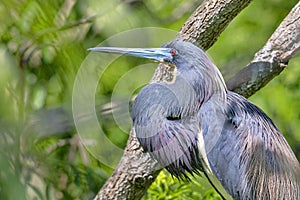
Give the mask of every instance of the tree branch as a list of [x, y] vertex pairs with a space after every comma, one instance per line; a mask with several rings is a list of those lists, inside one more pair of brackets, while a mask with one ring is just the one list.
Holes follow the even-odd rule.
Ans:
[[282, 72], [284, 68], [288, 63], [291, 58], [299, 51], [300, 47], [300, 3], [299, 1], [278, 27], [269, 39], [262, 49], [261, 49], [255, 54], [254, 58], [248, 65], [227, 81], [227, 85], [229, 89], [246, 97], [248, 97], [252, 95], [261, 88], [263, 87], [271, 80]]
[[175, 40], [182, 40], [190, 42], [206, 50], [210, 48], [216, 41], [219, 36], [224, 30], [227, 26], [238, 14], [242, 10], [252, 1], [250, 0], [232, 0], [228, 1], [212, 0], [207, 0], [202, 3], [185, 23], [177, 35]]
[[118, 165], [111, 176], [106, 182], [103, 186], [98, 194], [94, 199], [96, 200], [121, 199], [140, 199], [144, 195], [148, 188], [155, 179], [160, 171], [158, 168], [157, 161], [151, 158], [148, 153], [143, 153], [143, 150], [138, 141], [135, 135], [134, 129], [132, 130], [129, 137], [126, 148], [124, 149], [124, 153]]

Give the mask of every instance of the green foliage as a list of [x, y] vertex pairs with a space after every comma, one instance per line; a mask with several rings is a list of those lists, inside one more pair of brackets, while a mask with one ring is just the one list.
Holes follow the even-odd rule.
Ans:
[[[125, 30], [146, 26], [170, 28], [178, 31], [184, 22], [200, 2], [177, 0], [163, 2], [156, 0], [121, 1], [117, 0], [105, 1], [90, 0], [84, 1], [21, 0], [17, 1], [4, 0], [0, 2], [0, 144], [0, 199], [91, 199], [103, 184], [113, 169], [100, 161], [85, 149], [95, 141], [81, 140], [73, 124], [71, 109], [73, 84], [80, 66], [88, 53], [85, 49], [95, 46], [110, 36]], [[208, 51], [227, 78], [250, 61], [254, 52], [261, 48], [276, 27], [297, 1], [274, 0], [272, 1], [255, 1], [233, 21], [221, 36], [216, 44]], [[300, 158], [300, 120], [299, 87], [300, 81], [299, 58], [292, 60], [286, 70], [277, 78], [250, 99], [264, 109], [281, 129], [299, 158]], [[180, 182], [163, 171], [149, 189], [144, 199], [215, 199], [219, 198], [203, 177], [192, 178], [192, 182]], [[143, 63], [134, 59], [119, 59], [118, 66], [113, 65], [105, 72], [97, 88], [96, 105], [100, 107], [109, 102], [116, 83], [131, 67]], [[105, 135], [117, 146], [121, 148], [125, 146], [127, 138], [126, 130], [118, 128], [112, 116], [99, 116]], [[149, 79], [151, 73], [147, 71], [147, 76], [138, 76], [127, 84], [134, 88], [138, 88], [142, 85], [135, 85], [143, 79]], [[112, 158], [113, 162], [117, 162], [119, 158]], [[141, 41], [147, 46], [149, 41]]]
[[194, 178], [196, 177], [191, 177], [191, 182], [185, 181], [180, 182], [179, 180], [171, 176], [166, 170], [162, 170], [156, 179], [152, 184], [148, 190], [147, 194], [143, 198], [143, 200], [153, 199], [162, 200], [186, 200], [199, 199], [204, 200], [221, 199], [221, 197], [205, 182], [204, 178], [200, 177]]

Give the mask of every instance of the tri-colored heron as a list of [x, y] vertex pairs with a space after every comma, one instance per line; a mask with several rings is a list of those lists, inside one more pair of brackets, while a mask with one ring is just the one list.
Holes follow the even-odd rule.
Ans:
[[273, 122], [263, 111], [243, 97], [227, 90], [222, 76], [218, 69], [201, 49], [188, 42], [174, 41], [164, 45], [160, 48], [151, 48], [147, 49], [133, 48], [99, 47], [93, 48], [89, 50], [102, 52], [117, 53], [150, 59], [160, 62], [160, 67], [165, 69], [166, 74], [160, 74], [165, 77], [156, 82], [151, 82], [140, 91], [133, 105], [131, 114], [136, 135], [145, 151], [150, 153], [156, 160], [172, 174], [179, 178], [188, 178], [187, 174], [197, 173], [202, 170], [206, 173], [212, 172], [218, 179], [229, 194], [235, 199], [300, 199], [300, 170], [299, 163], [287, 142]]

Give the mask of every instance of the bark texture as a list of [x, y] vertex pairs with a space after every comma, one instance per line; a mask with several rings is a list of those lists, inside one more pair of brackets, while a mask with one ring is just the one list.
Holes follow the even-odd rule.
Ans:
[[300, 3], [299, 1], [275, 31], [264, 46], [255, 55], [253, 60], [249, 64], [230, 79], [226, 83], [229, 89], [246, 97], [248, 97], [252, 95], [261, 88], [265, 86], [269, 81], [282, 72], [287, 65], [290, 59], [299, 51], [300, 45]]
[[158, 168], [157, 163], [154, 159], [153, 160], [147, 152], [147, 154], [143, 153], [142, 147], [140, 145], [136, 137], [133, 129], [132, 128], [123, 156], [115, 170], [111, 176], [104, 185], [98, 194], [95, 198], [96, 199], [140, 199], [144, 194], [153, 181], [154, 181], [160, 170]]
[[[299, 15], [299, 2], [274, 33], [263, 48], [256, 54], [254, 59], [249, 65], [227, 82], [229, 88], [247, 97], [253, 94], [274, 77], [280, 73], [289, 60], [299, 49]], [[149, 155], [142, 152], [142, 149], [134, 134], [134, 130], [132, 130], [123, 156], [114, 172], [101, 189], [94, 200], [121, 199], [140, 199], [154, 180], [160, 171], [156, 161], [152, 159]], [[191, 42], [207, 50], [217, 39], [220, 34], [234, 17], [244, 8], [249, 4], [250, 0], [210, 0], [202, 3], [184, 25], [178, 34], [175, 39], [179, 39]], [[161, 80], [164, 73], [159, 66], [152, 80]]]
[[191, 16], [185, 23], [177, 35], [175, 39], [181, 40], [188, 41], [206, 50], [214, 44], [220, 35], [231, 21], [252, 1], [250, 0], [206, 0], [199, 6]]

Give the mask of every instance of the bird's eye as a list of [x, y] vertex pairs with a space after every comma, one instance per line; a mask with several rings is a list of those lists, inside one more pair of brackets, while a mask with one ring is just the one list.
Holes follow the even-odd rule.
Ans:
[[170, 52], [171, 55], [173, 56], [177, 54], [177, 51], [174, 49], [173, 48]]

